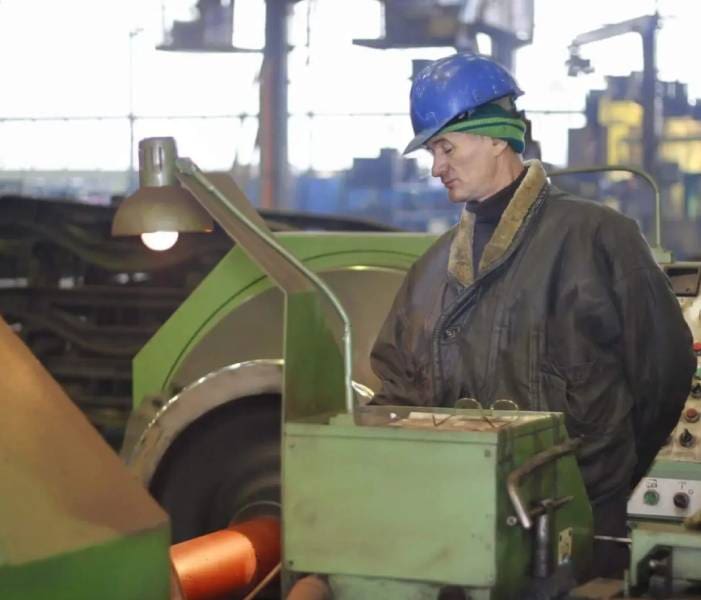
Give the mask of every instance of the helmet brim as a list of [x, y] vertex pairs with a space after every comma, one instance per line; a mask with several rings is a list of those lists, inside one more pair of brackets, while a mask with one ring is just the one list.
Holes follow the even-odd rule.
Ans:
[[413, 152], [421, 147], [440, 130], [440, 126], [436, 128], [423, 131], [414, 137], [406, 147], [402, 153], [404, 156], [412, 152]]

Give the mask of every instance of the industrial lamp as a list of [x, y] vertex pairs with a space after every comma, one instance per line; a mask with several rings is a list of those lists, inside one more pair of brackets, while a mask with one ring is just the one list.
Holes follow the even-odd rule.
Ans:
[[[279, 242], [232, 178], [224, 174], [205, 174], [191, 159], [177, 156], [175, 140], [169, 137], [142, 139], [139, 144], [140, 189], [121, 204], [113, 219], [112, 234], [116, 236], [173, 233], [181, 231], [212, 231], [214, 220], [222, 229], [285, 294], [285, 372], [283, 414], [285, 419], [318, 414], [318, 407], [337, 407], [339, 411], [352, 413], [354, 400], [351, 382], [351, 350], [350, 321], [341, 303], [326, 283]], [[310, 355], [324, 357], [318, 361], [307, 360]]]
[[[140, 190], [125, 200], [114, 216], [112, 235], [139, 235], [145, 232], [207, 231], [212, 229], [214, 221], [285, 294], [284, 372], [282, 402], [282, 422], [313, 417], [324, 410], [354, 414], [354, 400], [351, 381], [351, 360], [352, 354], [350, 321], [341, 303], [327, 284], [278, 241], [232, 178], [203, 173], [189, 158], [178, 158], [173, 138], [148, 138], [139, 142]], [[171, 554], [178, 577], [188, 577], [191, 585], [212, 586], [211, 565], [224, 564], [211, 559], [208, 548], [216, 548], [228, 553], [228, 546], [217, 538], [221, 531], [194, 540], [195, 545], [172, 550]], [[264, 527], [268, 534], [277, 531], [271, 538], [279, 537], [279, 524]], [[193, 562], [195, 555], [202, 557], [198, 565]], [[259, 589], [269, 581], [267, 577], [255, 589]], [[270, 574], [277, 573], [279, 565]]]
[[179, 232], [208, 232], [213, 230], [213, 221], [207, 213], [195, 200], [188, 191], [179, 185], [176, 174], [177, 149], [174, 138], [146, 138], [139, 143], [139, 189], [121, 203], [113, 219], [112, 236], [123, 236], [140, 235], [145, 245], [153, 250], [162, 251], [171, 248], [178, 239]]

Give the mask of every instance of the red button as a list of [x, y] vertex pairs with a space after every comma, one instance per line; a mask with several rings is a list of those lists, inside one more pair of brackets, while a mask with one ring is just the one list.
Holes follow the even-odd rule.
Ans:
[[687, 408], [684, 413], [684, 419], [688, 422], [693, 423], [699, 421], [700, 416], [698, 411], [694, 408]]
[[692, 347], [694, 352], [701, 352], [701, 342], [694, 342]]

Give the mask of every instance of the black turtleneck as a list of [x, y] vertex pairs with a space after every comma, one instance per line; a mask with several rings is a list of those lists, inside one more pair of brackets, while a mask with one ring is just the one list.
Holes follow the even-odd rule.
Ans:
[[512, 198], [516, 190], [523, 180], [527, 172], [527, 168], [525, 166], [521, 173], [508, 185], [491, 196], [481, 201], [468, 201], [464, 208], [475, 215], [475, 219], [473, 239], [473, 262], [475, 275], [477, 275], [480, 261], [484, 248], [492, 236], [504, 211]]

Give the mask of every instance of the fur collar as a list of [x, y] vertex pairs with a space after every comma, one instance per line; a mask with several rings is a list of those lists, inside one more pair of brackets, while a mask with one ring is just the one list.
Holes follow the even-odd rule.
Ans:
[[[532, 160], [525, 163], [528, 168], [527, 174], [515, 192], [504, 212], [491, 238], [485, 247], [479, 265], [480, 272], [487, 268], [506, 252], [547, 180], [545, 171], [540, 161]], [[461, 284], [466, 287], [472, 284], [475, 278], [472, 254], [475, 215], [467, 210], [463, 210], [451, 244], [448, 266], [448, 272]]]

